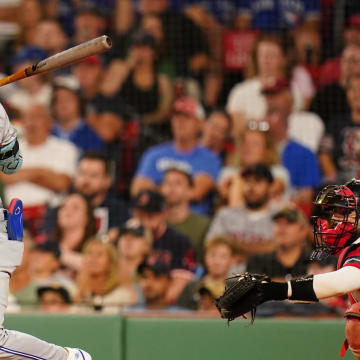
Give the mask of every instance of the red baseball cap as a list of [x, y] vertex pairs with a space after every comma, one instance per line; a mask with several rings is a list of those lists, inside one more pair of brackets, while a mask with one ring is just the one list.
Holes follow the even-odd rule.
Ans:
[[195, 118], [201, 119], [205, 118], [205, 112], [203, 108], [197, 100], [191, 97], [187, 96], [186, 97], [182, 97], [176, 100], [173, 107], [173, 111], [176, 113], [182, 113]]
[[102, 63], [102, 62], [99, 56], [97, 55], [92, 55], [94, 56], [90, 56], [86, 58], [81, 62], [83, 62], [90, 65], [101, 65]]

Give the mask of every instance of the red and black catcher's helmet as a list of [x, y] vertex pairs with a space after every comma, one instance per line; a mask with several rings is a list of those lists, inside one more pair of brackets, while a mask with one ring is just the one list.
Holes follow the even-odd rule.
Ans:
[[356, 240], [357, 230], [360, 214], [360, 180], [353, 179], [344, 185], [330, 185], [325, 187], [318, 195], [315, 201], [315, 216], [311, 219], [313, 220], [315, 247], [311, 258], [319, 258], [323, 255], [336, 255], [345, 247], [349, 245]]

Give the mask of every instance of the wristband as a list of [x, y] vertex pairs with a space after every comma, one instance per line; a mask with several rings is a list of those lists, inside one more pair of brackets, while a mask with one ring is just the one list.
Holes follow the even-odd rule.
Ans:
[[313, 286], [313, 275], [309, 275], [311, 276], [308, 276], [296, 279], [290, 281], [291, 289], [291, 295], [289, 299], [291, 300], [306, 301], [313, 302], [317, 302], [318, 300], [314, 291]]

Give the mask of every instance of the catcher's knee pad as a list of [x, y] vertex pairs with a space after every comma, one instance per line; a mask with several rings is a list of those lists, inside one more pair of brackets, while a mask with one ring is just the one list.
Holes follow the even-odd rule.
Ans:
[[360, 303], [355, 303], [345, 312], [346, 324], [345, 332], [347, 341], [349, 345], [349, 348], [352, 352], [356, 359], [360, 359]]

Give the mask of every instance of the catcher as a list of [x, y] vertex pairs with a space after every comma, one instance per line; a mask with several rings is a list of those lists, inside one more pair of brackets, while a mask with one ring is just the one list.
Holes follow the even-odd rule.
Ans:
[[[257, 306], [269, 300], [283, 300], [287, 299], [302, 302], [315, 302], [325, 298], [347, 294], [352, 305], [360, 302], [360, 226], [359, 222], [360, 214], [360, 180], [354, 179], [344, 185], [331, 185], [324, 188], [318, 195], [315, 201], [317, 215], [313, 217], [315, 248], [311, 256], [313, 260], [318, 259], [325, 255], [338, 255], [337, 270], [329, 273], [308, 276], [285, 282], [273, 282], [265, 275], [251, 274], [247, 273], [227, 278], [224, 294], [214, 301], [222, 317], [230, 321], [249, 312], [253, 323]], [[360, 341], [356, 341], [355, 335], [360, 332], [360, 307], [353, 305], [346, 313], [347, 322], [346, 333], [347, 337], [339, 355], [343, 356], [349, 346], [356, 358], [360, 360]]]

